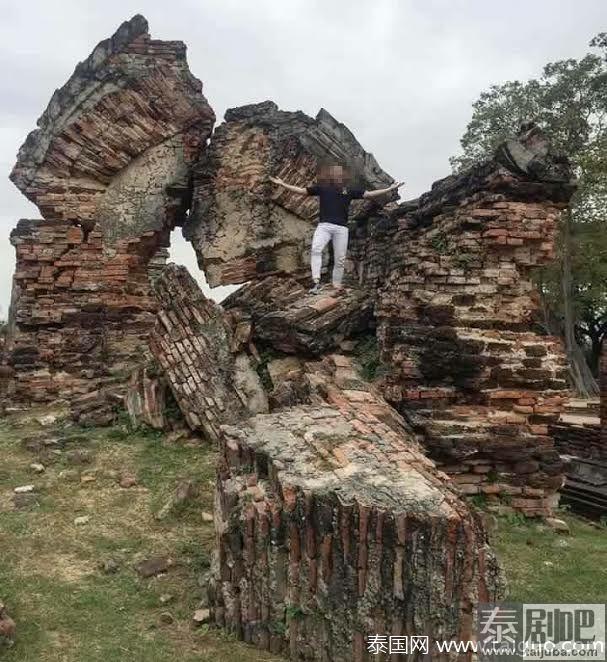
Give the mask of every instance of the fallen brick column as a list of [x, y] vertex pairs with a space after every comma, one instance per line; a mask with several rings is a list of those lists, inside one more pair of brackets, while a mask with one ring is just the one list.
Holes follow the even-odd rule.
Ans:
[[[535, 333], [532, 326], [539, 311], [539, 298], [531, 278], [532, 270], [553, 260], [557, 220], [575, 188], [565, 163], [544, 157], [544, 180], [494, 160], [437, 183], [414, 204], [404, 205], [392, 214], [401, 228], [394, 234], [391, 270], [380, 292], [376, 308], [379, 342], [388, 372], [384, 387], [385, 396], [415, 424], [432, 456], [470, 494], [482, 494], [492, 501], [500, 494], [509, 495], [512, 505], [529, 515], [549, 514], [556, 502], [555, 494], [562, 482], [562, 467], [547, 426], [556, 422], [568, 395], [566, 379], [567, 364], [560, 339]], [[521, 136], [519, 147], [533, 156]]]
[[206, 298], [186, 268], [169, 263], [155, 282], [155, 290], [160, 307], [155, 326], [150, 338], [150, 350], [164, 371], [164, 375], [181, 410], [191, 428], [202, 431], [211, 439], [218, 439], [220, 424], [242, 420], [252, 413], [267, 411], [267, 399], [256, 372], [252, 368], [249, 358], [240, 348], [241, 343], [229, 317], [218, 304]]
[[44, 218], [84, 223], [89, 228], [97, 222], [107, 240], [138, 236], [147, 231], [167, 229], [181, 223], [189, 203], [190, 193], [188, 180], [191, 168], [213, 127], [215, 116], [202, 93], [202, 83], [190, 73], [186, 59], [186, 46], [181, 42], [150, 39], [146, 18], [137, 15], [121, 25], [113, 36], [99, 43], [88, 57], [78, 64], [70, 79], [54, 93], [49, 105], [22, 146], [11, 175], [12, 181], [40, 210]]
[[373, 319], [371, 294], [363, 290], [349, 289], [336, 296], [332, 296], [330, 288], [325, 288], [320, 295], [308, 294], [307, 287], [293, 278], [273, 276], [245, 285], [223, 301], [223, 306], [229, 310], [240, 311], [250, 317], [253, 324], [253, 337], [276, 350], [292, 353], [301, 353], [319, 354], [336, 347], [345, 338], [369, 328]]
[[[318, 211], [318, 199], [298, 195], [275, 186], [268, 179], [272, 174], [300, 187], [315, 182], [319, 162], [327, 159], [349, 164], [355, 169], [359, 186], [378, 189], [390, 184], [393, 179], [381, 169], [372, 155], [366, 152], [349, 130], [322, 108], [314, 119], [301, 112], [281, 111], [271, 100], [266, 102], [228, 109], [223, 123], [216, 128], [208, 149], [195, 168], [192, 211], [184, 227], [184, 234], [192, 243], [211, 286], [230, 283], [242, 283], [278, 272], [292, 274], [308, 268], [310, 244]], [[356, 201], [352, 206], [352, 212], [372, 206], [366, 201]]]
[[[364, 382], [350, 380], [351, 365], [337, 356], [334, 377], [329, 378], [320, 370], [309, 375], [312, 382], [323, 382], [327, 403], [295, 407], [274, 414], [254, 416], [242, 427], [224, 426], [216, 496], [217, 574], [211, 593], [215, 621], [254, 645], [306, 661], [356, 662], [374, 659], [367, 651], [365, 637], [374, 634], [398, 635], [413, 634], [462, 639], [470, 638], [474, 606], [478, 601], [498, 599], [503, 593], [502, 577], [478, 518], [459, 497], [447, 478], [423, 454], [400, 417]], [[338, 386], [341, 378], [349, 388]]]

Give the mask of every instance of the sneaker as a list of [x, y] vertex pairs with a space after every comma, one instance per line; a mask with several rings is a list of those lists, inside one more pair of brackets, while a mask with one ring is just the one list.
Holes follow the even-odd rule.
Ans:
[[320, 294], [321, 288], [321, 287], [320, 283], [315, 283], [311, 289], [309, 290], [309, 294], [317, 295]]

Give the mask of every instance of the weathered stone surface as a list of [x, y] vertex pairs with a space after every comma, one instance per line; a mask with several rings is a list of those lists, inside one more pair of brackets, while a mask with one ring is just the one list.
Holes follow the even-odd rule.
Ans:
[[370, 633], [425, 634], [438, 638], [469, 639], [472, 625], [471, 606], [479, 600], [500, 598], [503, 588], [500, 571], [487, 543], [480, 520], [458, 497], [455, 487], [424, 455], [402, 419], [372, 388], [358, 379], [354, 388], [352, 365], [342, 356], [327, 362], [332, 374], [316, 364], [309, 365], [310, 379], [326, 402], [291, 408], [279, 413], [253, 417], [242, 427], [225, 426], [221, 444], [221, 459], [216, 497], [216, 524], [218, 540], [217, 574], [211, 592], [214, 620], [250, 643], [303, 660], [359, 661], [369, 659], [364, 639]]
[[252, 367], [247, 355], [243, 353], [230, 318], [219, 305], [205, 297], [197, 284], [184, 267], [168, 264], [154, 285], [160, 306], [155, 327], [150, 339], [151, 351], [162, 368], [172, 392], [190, 427], [203, 431], [210, 439], [218, 439], [220, 424], [235, 423], [253, 413], [268, 411], [267, 400], [258, 376]]
[[[223, 124], [217, 127], [208, 150], [200, 161], [195, 174], [193, 208], [184, 228], [185, 235], [192, 243], [211, 286], [223, 283], [241, 283], [276, 272], [294, 273], [308, 267], [309, 249], [318, 208], [316, 199], [303, 197], [278, 188], [267, 180], [270, 175], [278, 176], [293, 184], [304, 186], [314, 181], [319, 161], [329, 158], [352, 164], [362, 185], [372, 188], [387, 186], [392, 180], [379, 166], [371, 154], [366, 152], [346, 127], [338, 122], [323, 108], [314, 120], [301, 112], [280, 111], [272, 101], [227, 110]], [[368, 208], [369, 202], [353, 204], [353, 214], [363, 205]]]
[[255, 281], [244, 286], [224, 300], [223, 304], [225, 308], [249, 315], [253, 324], [253, 337], [277, 350], [292, 353], [296, 352], [319, 354], [329, 349], [337, 347], [344, 338], [368, 328], [372, 321], [372, 297], [368, 292], [358, 289], [349, 289], [336, 296], [329, 287], [319, 295], [308, 294], [307, 289], [301, 282], [291, 277], [270, 276], [260, 281]]
[[181, 42], [151, 40], [146, 19], [138, 15], [121, 25], [112, 37], [99, 43], [88, 58], [79, 64], [66, 84], [54, 93], [48, 107], [38, 121], [39, 128], [30, 133], [19, 153], [11, 178], [23, 193], [37, 205], [46, 220], [71, 221], [89, 228], [97, 223], [105, 238], [136, 237], [147, 231], [171, 228], [180, 223], [189, 204], [189, 170], [211, 132], [215, 117], [202, 92], [202, 84], [189, 71], [186, 60], [186, 46]]
[[553, 495], [562, 483], [562, 468], [547, 425], [556, 422], [567, 396], [566, 361], [559, 339], [533, 333], [534, 314], [539, 310], [538, 296], [531, 280], [532, 269], [553, 260], [556, 222], [575, 187], [566, 171], [560, 171], [560, 180], [551, 169], [548, 181], [530, 174], [511, 171], [494, 161], [441, 181], [414, 203], [406, 203], [392, 213], [400, 228], [393, 234], [390, 273], [380, 290], [375, 312], [382, 358], [390, 373], [385, 382], [385, 396], [414, 422], [432, 456], [449, 472], [450, 466], [469, 493], [493, 495], [505, 485], [514, 505], [529, 515], [548, 514], [555, 503]]

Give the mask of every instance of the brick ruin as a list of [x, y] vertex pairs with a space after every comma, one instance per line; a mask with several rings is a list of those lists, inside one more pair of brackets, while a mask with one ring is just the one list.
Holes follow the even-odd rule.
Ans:
[[191, 198], [190, 176], [192, 164], [199, 156], [211, 132], [215, 117], [202, 92], [202, 84], [188, 71], [184, 43], [151, 40], [145, 18], [137, 16], [122, 25], [112, 37], [98, 44], [89, 57], [78, 65], [67, 83], [55, 92], [48, 106], [21, 148], [10, 179], [39, 208], [44, 220], [20, 221], [10, 237], [18, 255], [10, 311], [10, 331], [3, 362], [8, 380], [3, 386], [9, 403], [20, 406], [63, 398], [70, 403], [79, 421], [109, 422], [130, 375], [147, 349], [147, 339], [158, 305], [150, 284], [164, 260], [171, 229], [183, 223]]
[[[309, 250], [317, 203], [269, 185], [270, 173], [300, 186], [312, 181], [319, 161], [338, 158], [351, 164], [359, 185], [374, 189], [393, 182], [347, 128], [322, 109], [316, 117], [279, 110], [272, 101], [230, 109], [211, 136], [215, 116], [187, 65], [183, 43], [151, 40], [145, 19], [137, 15], [96, 48], [55, 96], [20, 151], [11, 179], [40, 208], [43, 220], [20, 221], [11, 236], [17, 255], [8, 337], [2, 354], [4, 408], [65, 401], [80, 422], [109, 423], [122, 407], [138, 422], [166, 427], [165, 404], [172, 397], [188, 425], [220, 447], [216, 494], [216, 555], [211, 599], [215, 621], [255, 645], [302, 660], [366, 660], [364, 636], [370, 632], [468, 638], [475, 603], [503, 595], [503, 580], [479, 515], [463, 496], [474, 495], [536, 517], [552, 513], [564, 475], [553, 432], [567, 397], [565, 356], [559, 339], [539, 334], [534, 319], [539, 307], [532, 271], [553, 259], [558, 217], [576, 188], [566, 159], [552, 153], [546, 139], [531, 125], [500, 146], [491, 160], [440, 181], [416, 201], [358, 201], [353, 206], [346, 294], [307, 294]], [[210, 284], [246, 283], [220, 306], [208, 299], [183, 267], [165, 264], [171, 230], [181, 225]], [[361, 377], [357, 347], [362, 341], [378, 346], [374, 383]]]
[[[275, 273], [306, 273], [308, 268], [310, 236], [318, 213], [317, 199], [300, 196], [274, 186], [267, 178], [271, 175], [278, 176], [293, 184], [304, 186], [315, 179], [319, 159], [335, 159], [352, 163], [358, 185], [382, 189], [394, 180], [381, 169], [372, 155], [366, 152], [347, 128], [336, 120], [323, 108], [314, 120], [301, 112], [280, 111], [272, 101], [227, 110], [224, 123], [217, 127], [205, 157], [195, 167], [192, 211], [184, 227], [184, 236], [190, 240], [197, 254], [200, 267], [205, 270], [210, 285], [241, 283]], [[370, 203], [357, 200], [354, 210], [369, 208]]]
[[162, 268], [163, 256], [158, 254], [159, 245], [168, 243], [155, 232], [149, 232], [138, 238], [118, 240], [110, 249], [105, 246], [101, 231], [93, 230], [86, 234], [83, 228], [61, 220], [39, 221], [21, 220], [11, 234], [11, 243], [16, 247], [17, 265], [14, 277], [7, 354], [14, 377], [7, 384], [7, 396], [12, 403], [47, 403], [60, 398], [68, 400], [82, 422], [92, 420], [100, 424], [112, 422], [113, 414], [108, 402], [99, 395], [116, 387], [119, 392], [141, 358], [158, 305], [152, 292], [150, 279], [156, 269]]
[[[555, 495], [562, 482], [562, 466], [547, 427], [557, 421], [567, 397], [567, 364], [560, 339], [539, 334], [533, 329], [534, 315], [539, 313], [539, 298], [531, 279], [534, 268], [553, 260], [558, 216], [573, 192], [569, 174], [558, 162], [547, 172], [538, 173], [532, 181], [497, 160], [435, 184], [432, 191], [421, 197], [416, 207], [396, 211], [399, 226], [392, 239], [395, 246], [385, 283], [380, 287], [376, 314], [383, 361], [389, 366], [385, 384], [386, 397], [402, 412], [422, 435], [430, 456], [456, 480], [465, 494], [508, 495], [513, 506], [528, 514], [548, 514], [556, 504]], [[519, 144], [531, 152], [530, 136], [522, 134]]]
[[349, 358], [337, 355], [304, 367], [312, 392], [308, 403], [248, 419], [244, 426], [226, 428], [222, 443], [216, 499], [218, 553], [216, 582], [211, 591], [216, 622], [261, 648], [288, 654], [292, 660], [330, 660], [346, 662], [370, 659], [364, 639], [370, 631], [399, 635], [421, 633], [440, 639], [472, 637], [472, 604], [498, 598], [503, 589], [500, 571], [475, 514], [463, 503], [448, 478], [426, 457], [399, 415], [370, 386], [359, 378]]

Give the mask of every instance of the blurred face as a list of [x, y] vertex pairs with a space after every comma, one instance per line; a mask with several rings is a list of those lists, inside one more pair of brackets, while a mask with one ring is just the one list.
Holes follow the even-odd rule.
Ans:
[[345, 171], [343, 167], [339, 165], [330, 165], [323, 167], [319, 174], [319, 178], [323, 183], [327, 183], [339, 186], [343, 186], [345, 182]]

